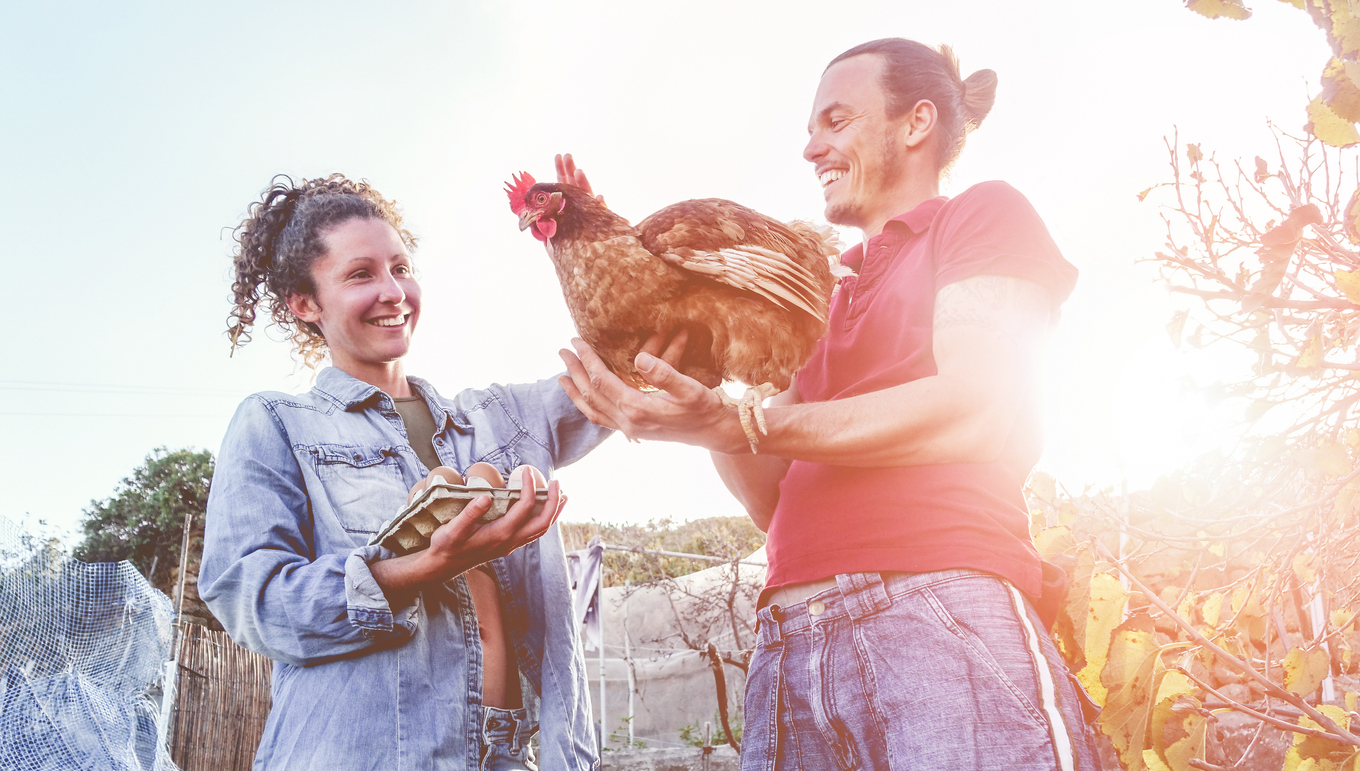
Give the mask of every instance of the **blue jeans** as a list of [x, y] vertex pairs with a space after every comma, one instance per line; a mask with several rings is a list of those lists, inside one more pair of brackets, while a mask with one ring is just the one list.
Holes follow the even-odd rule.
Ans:
[[537, 725], [527, 718], [525, 709], [508, 710], [485, 705], [482, 732], [483, 749], [478, 771], [538, 771], [529, 743], [537, 729]]
[[772, 605], [760, 610], [758, 640], [747, 683], [742, 760], [743, 771], [823, 771], [861, 769], [1021, 770], [1097, 768], [1092, 741], [1064, 663], [1028, 601], [1005, 580], [969, 569], [919, 574], [856, 573], [836, 576], [837, 586], [787, 608]]

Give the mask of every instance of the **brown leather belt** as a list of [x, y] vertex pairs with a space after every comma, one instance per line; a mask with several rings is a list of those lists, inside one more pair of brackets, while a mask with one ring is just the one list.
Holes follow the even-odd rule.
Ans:
[[813, 581], [782, 586], [767, 590], [762, 593], [758, 607], [762, 608], [772, 605], [777, 605], [783, 608], [787, 608], [807, 600], [817, 594], [837, 586], [837, 579], [833, 576], [828, 578]]

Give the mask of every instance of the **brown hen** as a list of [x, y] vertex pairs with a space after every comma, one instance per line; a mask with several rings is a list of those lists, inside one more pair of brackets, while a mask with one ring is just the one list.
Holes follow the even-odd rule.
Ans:
[[[718, 392], [726, 404], [736, 406], [754, 453], [759, 442], [756, 430], [765, 431], [761, 400], [789, 387], [793, 374], [807, 361], [827, 327], [828, 301], [835, 282], [831, 264], [837, 253], [834, 232], [801, 222], [783, 223], [724, 199], [688, 200], [663, 208], [634, 227], [587, 192], [566, 184], [537, 183], [526, 173], [506, 186], [511, 205], [524, 228], [544, 243], [557, 272], [569, 310], [579, 332], [610, 370], [635, 388], [650, 389], [634, 367], [634, 358], [653, 331], [689, 330], [689, 341], [677, 369]], [[720, 388], [721, 381], [739, 381], [751, 387], [740, 401], [731, 400]]]

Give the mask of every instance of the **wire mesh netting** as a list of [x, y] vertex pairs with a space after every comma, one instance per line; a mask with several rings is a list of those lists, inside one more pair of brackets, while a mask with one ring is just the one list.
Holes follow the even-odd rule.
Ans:
[[60, 769], [170, 771], [175, 768], [160, 740], [158, 707], [148, 694], [161, 681], [170, 653], [173, 616], [170, 600], [152, 587], [130, 563], [84, 563], [64, 555], [54, 544], [27, 533], [0, 516], [0, 770], [53, 771]]

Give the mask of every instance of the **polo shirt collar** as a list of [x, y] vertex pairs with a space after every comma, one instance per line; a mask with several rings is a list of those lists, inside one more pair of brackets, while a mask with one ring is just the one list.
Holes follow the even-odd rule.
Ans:
[[[943, 196], [939, 196], [920, 203], [912, 209], [886, 222], [883, 233], [905, 227], [911, 234], [920, 234], [929, 228], [939, 210], [949, 198]], [[840, 262], [857, 272], [862, 265], [864, 243], [860, 242], [841, 255]], [[875, 238], [882, 238], [881, 234]]]

